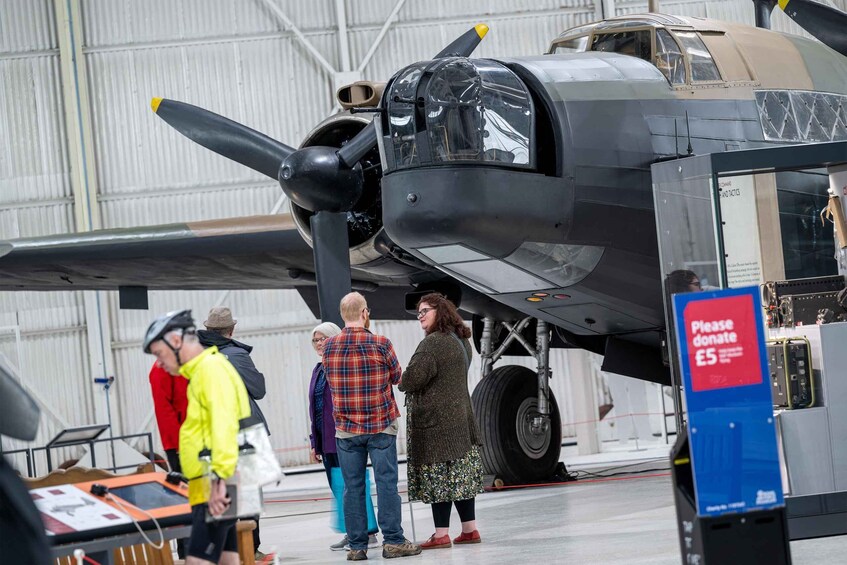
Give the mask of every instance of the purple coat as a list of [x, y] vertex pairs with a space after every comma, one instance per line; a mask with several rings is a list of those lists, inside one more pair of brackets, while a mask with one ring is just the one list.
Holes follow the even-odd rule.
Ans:
[[323, 371], [322, 363], [319, 362], [313, 370], [309, 390], [309, 414], [311, 425], [311, 435], [310, 433], [311, 446], [317, 454], [322, 455], [326, 453], [337, 453], [335, 434], [335, 423], [333, 413], [333, 405], [330, 387], [328, 381], [324, 387], [323, 398], [322, 427], [320, 430], [316, 427], [315, 418], [315, 407], [314, 396], [316, 383], [319, 373]]

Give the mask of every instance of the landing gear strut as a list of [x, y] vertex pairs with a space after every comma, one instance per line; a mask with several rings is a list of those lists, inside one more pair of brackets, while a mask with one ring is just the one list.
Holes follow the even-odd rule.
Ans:
[[[526, 318], [514, 325], [502, 321], [509, 333], [497, 349], [493, 350], [494, 320], [485, 317], [480, 344], [483, 378], [472, 394], [472, 400], [482, 437], [482, 458], [486, 472], [502, 480], [504, 484], [524, 484], [549, 480], [554, 474], [558, 463], [561, 446], [561, 424], [557, 403], [549, 387], [550, 370], [549, 364], [550, 331], [545, 321], [536, 320], [536, 344], [534, 348], [522, 334], [534, 318]], [[506, 366], [493, 369], [494, 364], [513, 341], [517, 341], [536, 359], [537, 372], [521, 366]]]

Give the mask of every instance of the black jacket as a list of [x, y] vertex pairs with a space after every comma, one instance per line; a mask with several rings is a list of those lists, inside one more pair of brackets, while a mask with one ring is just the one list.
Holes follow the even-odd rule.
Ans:
[[0, 553], [3, 563], [49, 564], [56, 561], [51, 559], [49, 549], [50, 543], [47, 539], [39, 512], [35, 506], [26, 487], [0, 454]]
[[251, 410], [251, 416], [241, 422], [246, 426], [262, 423], [270, 435], [266, 419], [255, 400], [262, 399], [266, 395], [265, 379], [263, 374], [257, 369], [249, 355], [253, 347], [208, 330], [198, 330], [197, 334], [201, 344], [205, 347], [217, 346], [218, 350], [224, 354], [240, 375], [248, 392]]

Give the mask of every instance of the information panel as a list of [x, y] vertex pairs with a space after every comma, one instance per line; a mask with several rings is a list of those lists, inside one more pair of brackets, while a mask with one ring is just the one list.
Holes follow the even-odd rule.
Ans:
[[688, 427], [698, 515], [711, 516], [773, 507], [783, 505], [783, 499], [771, 394], [764, 345], [764, 330], [758, 286], [738, 289], [680, 294], [673, 297], [678, 347], [688, 414]]
[[125, 524], [130, 524], [132, 520], [129, 516], [98, 498], [84, 492], [72, 485], [61, 485], [30, 490], [30, 494], [41, 515], [47, 535], [55, 535], [94, 530]]

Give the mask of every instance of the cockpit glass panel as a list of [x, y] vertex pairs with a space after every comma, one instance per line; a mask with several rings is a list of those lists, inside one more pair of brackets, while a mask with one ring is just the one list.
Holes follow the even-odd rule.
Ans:
[[612, 52], [637, 57], [647, 61], [651, 60], [652, 45], [651, 34], [650, 30], [639, 30], [637, 31], [625, 31], [610, 33], [595, 34], [592, 41], [591, 51]]
[[683, 55], [677, 43], [667, 31], [663, 29], [658, 29], [656, 35], [656, 55], [654, 63], [659, 70], [663, 73], [671, 85], [685, 84], [685, 67]]
[[428, 66], [430, 62], [422, 62], [410, 66], [403, 70], [392, 84], [388, 98], [392, 103], [388, 104], [388, 129], [394, 153], [395, 162], [397, 167], [405, 167], [419, 164], [419, 158], [416, 144], [415, 111], [415, 104], [416, 90], [423, 71]]
[[495, 62], [482, 60], [453, 59], [446, 62], [434, 70], [425, 95], [425, 120], [431, 148], [432, 162], [479, 161], [510, 166], [529, 167], [535, 164], [531, 157], [533, 108], [531, 97], [523, 83], [507, 68]]
[[479, 160], [482, 153], [482, 104], [479, 77], [473, 65], [468, 60], [456, 60], [446, 64], [434, 73], [427, 90], [426, 101], [426, 122], [435, 161], [468, 160]]
[[691, 78], [693, 82], [720, 81], [721, 77], [719, 72], [710, 53], [701, 39], [695, 32], [676, 32], [677, 37], [679, 38], [688, 54], [691, 68]]
[[554, 45], [552, 53], [562, 53], [583, 52], [587, 50], [589, 36], [585, 35], [584, 36], [568, 39], [560, 40]]
[[655, 23], [651, 20], [634, 18], [628, 21], [615, 20], [600, 22], [593, 27], [598, 30], [602, 30], [611, 28], [616, 29], [620, 29], [636, 27], [641, 27]]
[[563, 39], [565, 37], [570, 37], [585, 34], [589, 34], [596, 27], [595, 23], [585, 25], [568, 29], [563, 32], [556, 41]]
[[506, 262], [513, 264], [528, 271], [558, 287], [567, 287], [579, 282], [592, 272], [602, 257], [604, 251], [603, 247], [534, 242], [525, 242], [509, 256], [505, 258]]
[[581, 52], [587, 50], [589, 37], [596, 24], [590, 24], [569, 29], [565, 31], [558, 37], [552, 41], [550, 48], [547, 52], [549, 54], [578, 51]]

